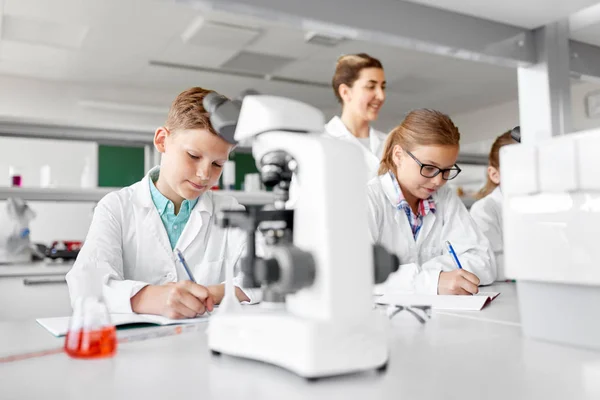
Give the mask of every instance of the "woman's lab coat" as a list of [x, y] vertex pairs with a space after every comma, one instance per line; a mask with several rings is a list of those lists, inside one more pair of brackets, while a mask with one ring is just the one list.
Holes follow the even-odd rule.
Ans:
[[[86, 273], [97, 266], [103, 283], [102, 291], [109, 310], [116, 313], [132, 312], [130, 299], [147, 284], [158, 285], [188, 279], [186, 272], [175, 259], [166, 230], [151, 197], [148, 174], [141, 181], [105, 196], [97, 205], [87, 237], [74, 265], [66, 277], [72, 302], [86, 289]], [[225, 280], [225, 264], [237, 265], [246, 247], [246, 237], [242, 231], [235, 229], [221, 229], [214, 224], [219, 210], [232, 208], [244, 209], [232, 196], [216, 196], [211, 192], [206, 192], [200, 198], [190, 215], [176, 246], [183, 254], [198, 284], [205, 285], [219, 284]], [[252, 301], [256, 301], [259, 292], [249, 289], [243, 290]], [[237, 274], [235, 284], [241, 287], [241, 274]]]
[[488, 195], [473, 204], [470, 210], [471, 217], [477, 224], [479, 228], [486, 236], [496, 257], [496, 262], [498, 271], [497, 276], [497, 280], [505, 280], [503, 264], [503, 224], [502, 211], [503, 197], [500, 187], [498, 187]]
[[432, 196], [436, 206], [435, 213], [430, 212], [423, 219], [423, 224], [415, 242], [405, 211], [396, 209], [398, 197], [390, 174], [384, 174], [371, 180], [367, 188], [369, 208], [369, 228], [372, 241], [383, 246], [400, 258], [400, 269], [391, 275], [386, 282], [376, 287], [376, 293], [381, 294], [397, 290], [407, 290], [425, 294], [437, 294], [439, 275], [441, 271], [451, 271], [457, 268], [445, 246], [445, 241], [450, 241], [453, 246], [464, 269], [475, 274], [480, 280], [480, 284], [491, 284], [496, 276], [496, 265], [489, 243], [470, 216], [466, 208], [457, 195], [447, 186], [443, 186]]
[[336, 138], [353, 143], [360, 147], [363, 151], [364, 157], [367, 165], [368, 173], [368, 179], [376, 177], [382, 155], [383, 149], [387, 135], [372, 128], [370, 128], [369, 136], [370, 148], [368, 151], [360, 142], [346, 127], [338, 116], [334, 116], [325, 126], [325, 131], [327, 135]]

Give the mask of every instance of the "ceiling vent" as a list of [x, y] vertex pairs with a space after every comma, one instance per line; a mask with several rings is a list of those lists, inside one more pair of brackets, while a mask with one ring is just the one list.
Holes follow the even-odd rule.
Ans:
[[242, 51], [220, 66], [229, 70], [253, 72], [264, 74], [271, 74], [282, 67], [295, 60], [292, 58], [245, 51]]
[[339, 35], [325, 34], [312, 31], [305, 34], [305, 42], [316, 45], [328, 47], [334, 47], [341, 43], [341, 42], [345, 40], [344, 36]]
[[187, 44], [201, 46], [231, 49], [241, 49], [259, 36], [261, 32], [259, 29], [218, 22], [212, 21], [199, 17], [191, 23], [181, 36], [182, 41]]

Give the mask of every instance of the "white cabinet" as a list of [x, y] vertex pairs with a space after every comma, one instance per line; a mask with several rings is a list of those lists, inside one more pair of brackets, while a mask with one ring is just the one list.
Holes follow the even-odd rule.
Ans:
[[22, 319], [32, 319], [44, 317], [67, 316], [71, 315], [71, 309], [68, 288], [64, 277], [70, 266], [2, 266], [0, 270], [0, 321], [8, 321]]

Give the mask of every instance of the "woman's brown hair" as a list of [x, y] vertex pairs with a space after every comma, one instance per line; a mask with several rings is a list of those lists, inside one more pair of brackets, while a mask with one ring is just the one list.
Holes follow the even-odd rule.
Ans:
[[383, 69], [381, 62], [377, 59], [365, 53], [345, 55], [338, 58], [334, 75], [332, 81], [332, 86], [336, 97], [340, 103], [343, 103], [342, 99], [339, 93], [339, 87], [344, 84], [351, 88], [357, 79], [358, 80], [361, 70], [368, 68], [376, 68]]

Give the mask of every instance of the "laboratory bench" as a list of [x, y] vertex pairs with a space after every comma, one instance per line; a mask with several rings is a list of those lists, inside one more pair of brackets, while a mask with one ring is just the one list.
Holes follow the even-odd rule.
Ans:
[[[310, 382], [276, 366], [222, 355], [217, 357], [208, 350], [205, 330], [120, 345], [116, 357], [99, 360], [75, 360], [63, 353], [0, 364], [0, 399], [39, 398], [64, 399], [161, 399], [178, 397], [212, 399], [378, 399], [512, 399], [600, 399], [600, 353], [583, 349], [567, 347], [523, 337], [519, 324], [515, 284], [503, 283], [489, 287], [485, 291], [500, 291], [501, 295], [479, 312], [451, 312], [434, 311], [431, 320], [423, 325], [408, 313], [401, 312], [392, 319], [389, 336], [390, 360], [388, 370], [382, 373], [371, 371]], [[22, 352], [62, 347], [63, 339], [54, 337], [32, 319], [0, 323], [0, 356]], [[144, 329], [173, 329], [168, 327]]]

